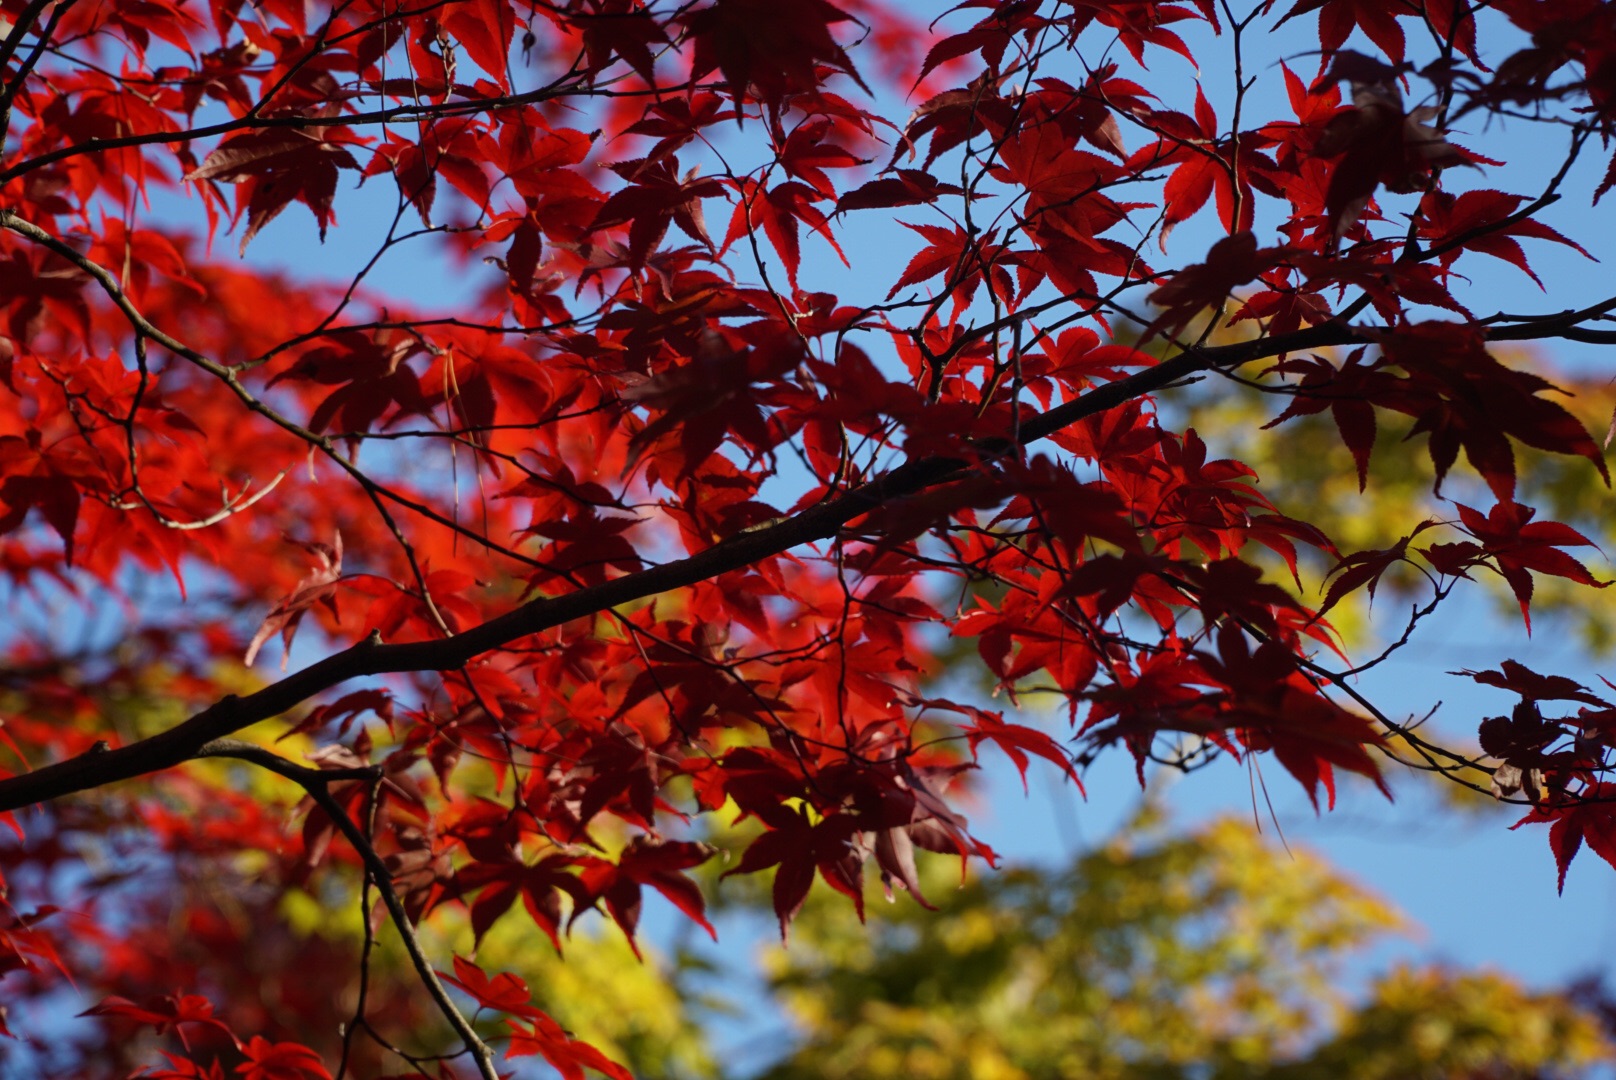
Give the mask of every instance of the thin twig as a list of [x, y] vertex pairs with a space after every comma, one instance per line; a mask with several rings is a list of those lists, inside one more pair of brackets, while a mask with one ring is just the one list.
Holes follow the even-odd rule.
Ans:
[[329, 782], [342, 779], [367, 779], [373, 782], [381, 777], [380, 767], [321, 770], [300, 766], [256, 745], [231, 739], [218, 739], [199, 747], [196, 756], [231, 758], [246, 761], [298, 783], [335, 824], [363, 860], [369, 879], [374, 883], [401, 938], [412, 965], [439, 1010], [470, 1052], [483, 1080], [500, 1080], [492, 1051], [453, 1002], [424, 951], [393, 884], [391, 873], [368, 838], [329, 791]]

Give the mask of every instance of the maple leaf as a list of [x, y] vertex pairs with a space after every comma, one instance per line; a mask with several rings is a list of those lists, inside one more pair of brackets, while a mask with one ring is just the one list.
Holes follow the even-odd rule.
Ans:
[[1060, 386], [1068, 396], [1084, 390], [1097, 383], [1115, 381], [1129, 368], [1153, 366], [1157, 361], [1156, 357], [1128, 346], [1102, 343], [1098, 333], [1084, 327], [1074, 327], [1062, 331], [1047, 343], [1043, 354], [1024, 360], [1024, 379], [1046, 409], [1050, 404], [1050, 383]]
[[[39, 929], [38, 924], [58, 914], [60, 909], [51, 905], [43, 905], [30, 912], [19, 912], [8, 904], [0, 903], [0, 975], [16, 970], [35, 971], [37, 967], [36, 960], [42, 960], [58, 972], [71, 984], [72, 976], [55, 946], [47, 935]], [[14, 820], [8, 823], [20, 839], [21, 831]]]
[[943, 274], [953, 296], [956, 314], [969, 305], [978, 285], [989, 273], [999, 280], [999, 295], [1014, 294], [1008, 270], [997, 261], [1004, 252], [1002, 246], [993, 243], [996, 234], [992, 229], [979, 237], [970, 236], [962, 229], [898, 222], [929, 240], [929, 246], [916, 253], [887, 294], [889, 301], [906, 286]]
[[1259, 248], [1254, 233], [1245, 231], [1217, 240], [1208, 253], [1206, 262], [1184, 267], [1151, 294], [1149, 299], [1160, 311], [1141, 339], [1145, 341], [1163, 331], [1175, 336], [1199, 314], [1224, 302], [1234, 289], [1250, 282], [1279, 263], [1286, 253], [1285, 248]]
[[1547, 574], [1602, 589], [1611, 583], [1597, 580], [1580, 562], [1558, 549], [1568, 546], [1593, 546], [1592, 542], [1576, 530], [1558, 522], [1533, 520], [1535, 509], [1512, 502], [1499, 502], [1484, 516], [1468, 506], [1456, 503], [1464, 529], [1480, 543], [1485, 554], [1510, 586], [1519, 603], [1528, 632], [1531, 626], [1529, 606], [1533, 591], [1532, 572]]
[[930, 134], [931, 143], [921, 171], [929, 169], [934, 161], [946, 151], [987, 130], [991, 118], [994, 130], [1002, 132], [1013, 126], [1014, 108], [998, 94], [988, 73], [984, 72], [968, 86], [945, 91], [929, 98], [918, 107], [910, 117], [895, 148], [888, 169], [893, 168], [906, 151], [912, 161], [919, 140]]
[[[216, 1058], [205, 1067], [193, 1061], [165, 1051], [160, 1051], [169, 1063], [169, 1067], [135, 1074], [138, 1080], [225, 1080], [226, 1074]], [[293, 1080], [306, 1080], [302, 1076]]]
[[1554, 804], [1536, 807], [1510, 827], [1516, 829], [1525, 824], [1550, 824], [1549, 843], [1555, 857], [1558, 873], [1557, 888], [1563, 894], [1567, 869], [1585, 841], [1591, 849], [1608, 863], [1616, 868], [1616, 784], [1601, 782], [1591, 786], [1578, 796], [1561, 795]]
[[715, 452], [728, 435], [759, 453], [773, 447], [778, 433], [769, 423], [754, 385], [779, 377], [801, 360], [800, 343], [778, 337], [758, 343], [759, 347], [735, 349], [716, 335], [707, 339], [688, 363], [664, 371], [625, 389], [621, 396], [626, 403], [654, 408], [660, 414], [638, 431], [627, 448], [632, 462], [667, 434], [676, 433], [681, 459], [679, 475], [689, 475]]
[[843, 146], [825, 141], [833, 129], [832, 119], [821, 118], [793, 128], [780, 146], [778, 157], [779, 164], [789, 175], [806, 182], [817, 192], [826, 198], [835, 199], [837, 193], [834, 185], [824, 170], [828, 168], [847, 168], [865, 164], [868, 159], [858, 158]]
[[242, 1051], [247, 1060], [235, 1069], [247, 1080], [332, 1080], [316, 1052], [302, 1044], [291, 1042], [272, 1042], [260, 1036], [253, 1036]]
[[566, 19], [581, 35], [590, 70], [604, 71], [615, 58], [620, 58], [648, 83], [655, 83], [653, 48], [659, 50], [670, 42], [666, 30], [650, 11], [640, 6], [639, 0], [588, 0], [588, 10], [571, 10], [566, 13]]
[[862, 861], [850, 843], [860, 830], [855, 817], [839, 813], [813, 823], [805, 812], [781, 809], [769, 812], [764, 821], [770, 829], [748, 846], [737, 865], [721, 875], [748, 874], [777, 866], [771, 899], [784, 941], [790, 921], [799, 913], [818, 870], [826, 882], [853, 898], [862, 913]]
[[530, 867], [517, 859], [512, 852], [504, 851], [463, 868], [456, 875], [455, 887], [462, 892], [482, 889], [470, 911], [470, 921], [476, 940], [480, 942], [494, 922], [520, 898], [528, 914], [549, 939], [559, 954], [563, 894], [568, 895], [574, 903], [588, 905], [588, 892], [572, 871], [578, 860], [572, 856], [547, 854]]
[[1579, 420], [1557, 403], [1538, 395], [1558, 388], [1535, 374], [1506, 367], [1488, 352], [1484, 335], [1474, 326], [1429, 321], [1399, 327], [1377, 337], [1386, 363], [1402, 367], [1410, 377], [1375, 400], [1416, 419], [1411, 434], [1429, 432], [1429, 451], [1437, 477], [1437, 491], [1462, 446], [1468, 460], [1502, 502], [1512, 500], [1516, 483], [1515, 459], [1509, 437], [1544, 451], [1582, 456], [1594, 464], [1607, 484], [1610, 478], [1600, 448]]
[[1255, 146], [1244, 146], [1241, 153], [1232, 152], [1237, 142], [1252, 142], [1248, 139], [1220, 140], [1217, 115], [1198, 84], [1193, 119], [1177, 113], [1158, 111], [1150, 113], [1147, 123], [1161, 135], [1155, 145], [1142, 147], [1129, 158], [1128, 168], [1142, 170], [1157, 166], [1174, 166], [1164, 186], [1162, 225], [1157, 243], [1165, 255], [1169, 236], [1177, 225], [1194, 216], [1215, 192], [1219, 213], [1226, 230], [1232, 233], [1251, 230], [1254, 210], [1249, 173], [1254, 166], [1262, 163]]
[[185, 257], [169, 237], [158, 231], [146, 229], [130, 229], [117, 217], [103, 216], [97, 242], [91, 247], [91, 257], [103, 265], [123, 267], [122, 287], [134, 297], [141, 298], [147, 292], [153, 271], [196, 293], [199, 298], [206, 299], [207, 291], [191, 274]]
[[1091, 19], [1116, 32], [1119, 39], [1137, 63], [1145, 67], [1144, 46], [1148, 44], [1169, 49], [1195, 65], [1196, 60], [1187, 43], [1176, 33], [1166, 28], [1166, 24], [1197, 18], [1207, 21], [1216, 33], [1222, 33], [1213, 0], [1193, 0], [1197, 11], [1193, 11], [1175, 4], [1158, 2], [1143, 4], [1085, 4], [1080, 7], [1072, 27], [1074, 32], [1083, 28]]
[[28, 436], [0, 435], [0, 502], [5, 512], [0, 517], [0, 536], [21, 527], [31, 509], [37, 509], [63, 542], [67, 563], [73, 564], [74, 540], [82, 497], [81, 485], [86, 477], [84, 468], [63, 455], [41, 452], [36, 431], [31, 431]]
[[[1276, 26], [1304, 14], [1319, 11], [1319, 41], [1322, 52], [1327, 56], [1337, 53], [1355, 28], [1360, 29], [1395, 64], [1404, 60], [1405, 36], [1396, 18], [1404, 12], [1391, 11], [1383, 0], [1298, 0]], [[1275, 0], [1268, 0], [1264, 8], [1270, 8]]]
[[993, 11], [966, 31], [946, 37], [931, 46], [921, 64], [914, 84], [916, 88], [935, 70], [973, 53], [980, 54], [988, 73], [996, 75], [1005, 54], [1019, 34], [1034, 34], [1052, 24], [1051, 20], [1036, 13], [1037, 5], [1015, 4], [1002, 11]]
[[[1518, 769], [1537, 769], [1551, 761], [1543, 752], [1546, 747], [1558, 741], [1567, 734], [1561, 725], [1547, 721], [1530, 701], [1523, 701], [1515, 707], [1510, 717], [1489, 717], [1478, 725], [1478, 739], [1484, 753]], [[1495, 772], [1494, 781], [1497, 786], [1500, 778]]]
[[491, 187], [483, 162], [491, 156], [488, 138], [474, 123], [456, 119], [423, 126], [416, 142], [390, 131], [384, 142], [374, 149], [370, 164], [363, 170], [366, 177], [391, 170], [402, 195], [415, 206], [424, 226], [430, 227], [438, 177], [442, 175], [480, 210], [488, 210]]
[[1545, 700], [1570, 700], [1601, 707], [1608, 707], [1609, 703], [1588, 691], [1582, 684], [1563, 676], [1549, 676], [1541, 675], [1517, 661], [1505, 659], [1498, 670], [1480, 671], [1465, 670], [1449, 673], [1468, 677], [1479, 683], [1497, 687], [1520, 695], [1523, 701], [1530, 702]]
[[659, 140], [645, 157], [649, 159], [661, 158], [677, 150], [697, 137], [707, 126], [739, 117], [737, 109], [727, 107], [723, 98], [709, 91], [693, 93], [688, 99], [684, 96], [661, 100], [649, 107], [644, 115], [626, 130], [626, 134], [652, 136]]
[[591, 231], [629, 225], [629, 263], [635, 270], [643, 267], [651, 251], [661, 242], [670, 224], [676, 224], [691, 238], [712, 249], [713, 243], [707, 232], [701, 199], [725, 196], [726, 188], [717, 178], [701, 178], [694, 166], [680, 178], [677, 157], [631, 160], [608, 166], [631, 185], [612, 194], [600, 207], [590, 227]]
[[957, 185], [941, 182], [923, 170], [895, 169], [893, 175], [872, 180], [840, 196], [836, 204], [835, 215], [860, 209], [887, 208], [934, 203], [944, 196], [962, 194], [964, 190]]
[[1338, 158], [1332, 168], [1324, 205], [1338, 240], [1355, 224], [1376, 189], [1383, 185], [1391, 192], [1408, 193], [1430, 187], [1432, 170], [1487, 161], [1454, 145], [1428, 123], [1439, 115], [1435, 106], [1422, 106], [1406, 111], [1395, 79], [1396, 70], [1350, 53], [1340, 53], [1325, 81], [1349, 78], [1353, 87], [1353, 105], [1330, 120], [1312, 150], [1320, 158]]
[[334, 217], [332, 211], [339, 171], [361, 168], [345, 145], [356, 141], [346, 127], [313, 127], [300, 129], [273, 128], [230, 135], [184, 178], [188, 182], [224, 181], [237, 184], [235, 220], [247, 215], [247, 226], [239, 247], [243, 253], [253, 237], [294, 200], [303, 202], [314, 214], [322, 240]]
[[695, 44], [690, 77], [697, 81], [716, 70], [721, 70], [732, 97], [739, 103], [748, 95], [775, 107], [787, 96], [818, 85], [815, 69], [821, 63], [842, 72], [864, 86], [849, 56], [833, 37], [830, 27], [852, 18], [826, 0], [794, 0], [786, 5], [772, 0], [718, 0], [683, 17]]
[[589, 1044], [574, 1038], [549, 1016], [540, 1013], [526, 1022], [515, 1020], [507, 1021], [513, 1029], [506, 1055], [513, 1058], [539, 1055], [566, 1080], [585, 1080], [585, 1069], [592, 1069], [616, 1080], [633, 1080], [632, 1074]]
[[474, 963], [457, 955], [453, 958], [454, 974], [436, 972], [440, 978], [471, 996], [480, 1007], [531, 1018], [543, 1014], [531, 1004], [532, 992], [523, 980], [511, 973], [499, 973], [491, 977]]
[[1316, 414], [1328, 408], [1356, 467], [1361, 492], [1368, 484], [1368, 470], [1377, 431], [1374, 402], [1394, 399], [1398, 389], [1393, 376], [1363, 362], [1364, 349], [1353, 349], [1338, 365], [1324, 357], [1292, 358], [1275, 365], [1273, 371], [1302, 377], [1295, 385], [1291, 402], [1285, 410], [1264, 426], [1266, 431], [1294, 417]]
[[1347, 595], [1366, 586], [1371, 603], [1382, 576], [1394, 565], [1410, 562], [1407, 548], [1414, 538], [1422, 532], [1439, 524], [1433, 520], [1424, 521], [1411, 533], [1388, 548], [1356, 552], [1342, 558], [1329, 572], [1326, 579], [1331, 581], [1323, 602], [1315, 616], [1321, 618]]
[[1218, 720], [1236, 728], [1241, 739], [1253, 751], [1271, 750], [1284, 767], [1304, 786], [1317, 811], [1319, 785], [1325, 787], [1328, 808], [1334, 809], [1336, 794], [1333, 767], [1341, 767], [1369, 778], [1390, 799], [1392, 795], [1367, 747], [1384, 741], [1370, 720], [1347, 711], [1319, 694], [1299, 673], [1293, 654], [1271, 638], [1262, 642], [1255, 651], [1250, 648], [1244, 632], [1232, 622], [1224, 622], [1218, 632], [1218, 655], [1201, 655], [1202, 668], [1230, 690], [1227, 697], [1218, 699]]
[[285, 669], [292, 641], [302, 617], [317, 604], [325, 606], [336, 616], [336, 586], [342, 577], [342, 535], [336, 531], [332, 545], [317, 541], [298, 543], [314, 558], [315, 566], [274, 607], [256, 630], [242, 662], [250, 667], [264, 644], [279, 632], [283, 641], [283, 655], [281, 667]]
[[503, 0], [450, 0], [441, 7], [437, 17], [443, 28], [459, 42], [473, 62], [494, 79], [503, 91], [509, 87], [508, 60], [516, 22], [513, 6]]
[[1422, 200], [1419, 212], [1422, 222], [1419, 232], [1432, 248], [1443, 249], [1437, 259], [1444, 268], [1449, 267], [1464, 250], [1478, 251], [1503, 260], [1519, 268], [1546, 291], [1544, 284], [1530, 266], [1516, 238], [1523, 236], [1555, 242], [1572, 248], [1588, 258], [1594, 259], [1583, 246], [1529, 216], [1509, 221], [1524, 201], [1524, 197], [1491, 190], [1473, 190], [1458, 195], [1432, 190]]
[[409, 415], [428, 415], [432, 409], [419, 378], [406, 361], [420, 353], [420, 343], [407, 335], [371, 334], [353, 331], [328, 335], [328, 343], [304, 352], [291, 366], [269, 379], [269, 387], [286, 380], [337, 387], [310, 413], [309, 429], [323, 433], [335, 424], [349, 439], [375, 428], [385, 415], [392, 422]]
[[629, 225], [629, 266], [638, 270], [667, 233], [667, 225], [678, 225], [688, 238], [713, 247], [713, 238], [709, 238], [701, 200], [724, 195], [724, 185], [714, 178], [699, 178], [694, 166], [681, 178], [677, 174], [679, 159], [671, 157], [658, 160], [639, 160], [613, 163], [610, 169], [633, 185], [611, 194], [590, 223], [590, 231]]
[[982, 741], [992, 741], [1000, 747], [1016, 766], [1023, 781], [1024, 792], [1027, 788], [1028, 754], [1034, 754], [1054, 764], [1082, 790], [1082, 784], [1069, 755], [1046, 733], [1021, 725], [1004, 722], [1000, 713], [975, 712], [973, 725], [967, 729], [967, 741], [974, 757]]
[[790, 285], [795, 291], [801, 259], [798, 223], [806, 224], [830, 244], [845, 266], [850, 264], [835, 237], [826, 215], [813, 204], [824, 196], [808, 185], [795, 181], [788, 181], [766, 190], [755, 181], [744, 179], [736, 184], [739, 195], [721, 251], [727, 251], [736, 240], [751, 233], [759, 223], [786, 268]]
[[718, 850], [706, 844], [684, 841], [658, 841], [639, 835], [624, 850], [615, 866], [604, 861], [588, 865], [580, 876], [583, 884], [590, 894], [605, 900], [609, 914], [625, 933], [636, 956], [641, 956], [635, 937], [641, 910], [641, 885], [650, 885], [717, 941], [717, 933], [705, 916], [705, 904], [700, 888], [682, 872], [707, 862]]
[[172, 1028], [185, 1046], [187, 1037], [182, 1025], [201, 1024], [218, 1030], [235, 1042], [235, 1038], [226, 1024], [215, 1016], [212, 1003], [197, 995], [178, 994], [166, 996], [160, 1005], [148, 1009], [118, 995], [110, 995], [79, 1016], [116, 1016], [144, 1026], [149, 1026], [162, 1035]]

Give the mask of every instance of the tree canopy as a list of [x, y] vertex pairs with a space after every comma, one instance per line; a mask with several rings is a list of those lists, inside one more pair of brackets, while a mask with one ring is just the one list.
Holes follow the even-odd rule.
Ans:
[[[1601, 0], [974, 0], [926, 9], [889, 0], [0, 0], [0, 563], [9, 586], [0, 683], [2, 1033], [27, 1041], [48, 1073], [92, 1077], [494, 1077], [540, 1060], [569, 1079], [628, 1070], [561, 1022], [500, 954], [527, 930], [587, 954], [610, 928], [635, 952], [648, 896], [707, 934], [713, 877], [764, 875], [782, 936], [818, 886], [862, 916], [867, 877], [932, 907], [920, 852], [994, 865], [960, 809], [980, 761], [1055, 768], [1075, 782], [1106, 752], [1149, 770], [1273, 764], [1327, 810], [1343, 771], [1388, 794], [1413, 769], [1516, 805], [1565, 871], [1583, 846], [1616, 865], [1616, 689], [1521, 663], [1506, 639], [1467, 658], [1450, 677], [1500, 690], [1508, 715], [1464, 717], [1475, 743], [1436, 738], [1406, 702], [1376, 699], [1362, 680], [1472, 590], [1500, 587], [1520, 621], [1597, 611], [1609, 529], [1609, 381], [1551, 369], [1552, 348], [1616, 343], [1600, 274], [1544, 274], [1544, 256], [1609, 257], [1595, 209], [1616, 178], [1616, 4]], [[655, 1014], [667, 988], [600, 964], [645, 1015], [638, 1039], [678, 1039]], [[1505, 301], [1479, 284], [1491, 263], [1526, 287]]]

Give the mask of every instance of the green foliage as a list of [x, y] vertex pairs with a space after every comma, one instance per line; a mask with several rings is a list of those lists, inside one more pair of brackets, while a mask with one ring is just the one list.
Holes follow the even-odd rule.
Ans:
[[1278, 851], [1246, 824], [1225, 817], [1188, 832], [1169, 833], [1160, 812], [1147, 810], [1113, 840], [1058, 874], [1022, 868], [967, 883], [944, 900], [953, 866], [936, 859], [928, 868], [929, 895], [943, 904], [936, 914], [905, 903], [877, 909], [863, 928], [839, 905], [811, 900], [786, 946], [765, 957], [774, 988], [804, 1036], [799, 1049], [766, 1074], [769, 1079], [1015, 1080], [1057, 1076], [1107, 1078], [1354, 1078], [1582, 1075], [1616, 1060], [1595, 1019], [1561, 995], [1532, 993], [1498, 974], [1401, 967], [1376, 977], [1361, 1000], [1349, 991], [1373, 944], [1406, 926], [1393, 910], [1307, 851]]
[[1319, 1080], [1347, 1076], [1357, 1080], [1400, 1080], [1411, 1077], [1524, 1077], [1550, 1075], [1589, 1076], [1595, 1064], [1610, 1068], [1613, 1050], [1587, 1014], [1561, 995], [1526, 993], [1519, 984], [1497, 972], [1469, 972], [1402, 966], [1377, 980], [1369, 1000], [1346, 1017], [1336, 1034], [1300, 1061], [1284, 1064], [1263, 1073], [1277, 1080]]

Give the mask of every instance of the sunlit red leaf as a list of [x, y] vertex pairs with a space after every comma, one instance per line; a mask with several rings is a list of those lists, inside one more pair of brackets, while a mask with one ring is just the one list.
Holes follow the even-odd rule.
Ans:
[[1616, 868], [1616, 785], [1600, 782], [1578, 797], [1562, 796], [1558, 804], [1536, 807], [1517, 822], [1512, 828], [1527, 824], [1550, 824], [1549, 841], [1557, 865], [1559, 890], [1563, 893], [1568, 867], [1585, 841], [1593, 852]]
[[291, 1042], [273, 1042], [255, 1035], [242, 1050], [247, 1060], [235, 1069], [247, 1080], [332, 1080], [317, 1053], [303, 1045]]
[[550, 1017], [541, 1013], [525, 1023], [515, 1020], [509, 1021], [512, 1031], [507, 1054], [511, 1058], [539, 1055], [566, 1080], [585, 1080], [585, 1068], [595, 1070], [615, 1080], [633, 1080], [631, 1073], [590, 1045], [574, 1038]]

